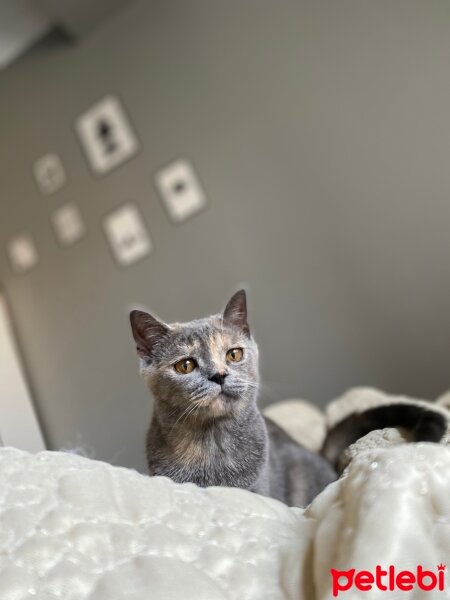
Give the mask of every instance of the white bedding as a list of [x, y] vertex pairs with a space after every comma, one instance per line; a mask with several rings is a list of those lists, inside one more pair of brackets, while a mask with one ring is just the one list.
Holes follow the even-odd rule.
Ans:
[[[345, 477], [328, 487], [306, 511], [289, 508], [275, 501], [242, 490], [222, 488], [200, 489], [191, 484], [177, 485], [164, 478], [152, 478], [85, 458], [54, 452], [32, 455], [13, 449], [0, 449], [0, 600], [50, 599], [79, 600], [247, 600], [323, 600], [332, 598], [330, 569], [373, 569], [377, 564], [413, 570], [419, 565], [436, 570], [437, 563], [450, 563], [450, 454], [448, 446], [427, 444], [404, 444], [396, 447], [364, 450], [354, 458]], [[365, 595], [355, 589], [339, 593], [339, 599], [450, 598], [450, 586], [443, 592], [371, 592]]]

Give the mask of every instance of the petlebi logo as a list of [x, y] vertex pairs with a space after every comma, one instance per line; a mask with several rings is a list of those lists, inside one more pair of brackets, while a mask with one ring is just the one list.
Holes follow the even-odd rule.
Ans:
[[445, 575], [446, 565], [440, 563], [435, 570], [426, 570], [422, 565], [418, 565], [414, 571], [406, 570], [400, 570], [399, 572], [393, 564], [384, 568], [378, 564], [373, 571], [365, 570], [357, 571], [354, 569], [340, 571], [335, 569], [331, 569], [333, 597], [337, 597], [343, 592], [350, 590], [357, 590], [363, 592], [370, 591], [373, 589], [377, 589], [381, 591], [410, 591], [414, 589], [420, 589], [424, 591], [432, 591], [434, 590], [443, 591], [445, 587]]

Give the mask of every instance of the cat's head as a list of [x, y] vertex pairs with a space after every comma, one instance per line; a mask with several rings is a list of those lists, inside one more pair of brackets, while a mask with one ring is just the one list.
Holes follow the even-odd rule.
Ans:
[[186, 419], [190, 414], [192, 419], [201, 420], [228, 416], [246, 404], [255, 401], [258, 384], [258, 348], [251, 335], [247, 320], [246, 293], [241, 289], [231, 298], [222, 314], [186, 323], [166, 324], [144, 312], [135, 310], [130, 313], [131, 326], [141, 364], [141, 372], [150, 387], [156, 403], [162, 407], [177, 413], [186, 411]]

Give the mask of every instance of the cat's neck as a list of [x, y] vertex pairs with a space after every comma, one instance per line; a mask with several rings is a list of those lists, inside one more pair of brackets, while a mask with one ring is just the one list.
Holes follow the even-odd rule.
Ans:
[[201, 422], [176, 421], [177, 417], [168, 420], [164, 408], [156, 406], [147, 439], [147, 455], [151, 473], [167, 475], [176, 481], [192, 481], [200, 485], [235, 485], [239, 481], [243, 484], [238, 486], [250, 489], [252, 477], [256, 482], [267, 463], [267, 433], [262, 416], [254, 402], [244, 406], [227, 418], [205, 420]]

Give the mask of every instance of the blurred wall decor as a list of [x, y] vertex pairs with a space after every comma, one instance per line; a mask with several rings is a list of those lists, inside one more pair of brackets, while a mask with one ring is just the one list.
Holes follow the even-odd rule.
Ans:
[[22, 274], [34, 268], [37, 264], [39, 259], [34, 240], [28, 233], [20, 233], [11, 238], [8, 243], [6, 249], [9, 256], [10, 264], [11, 269], [18, 274]]
[[156, 173], [155, 178], [155, 183], [170, 218], [176, 223], [180, 223], [195, 215], [207, 206], [207, 199], [203, 189], [190, 161], [184, 158], [176, 160]]
[[[33, 4], [36, 26], [24, 40], [15, 28], [17, 49], [6, 54], [0, 74], [0, 282], [7, 290], [26, 371], [45, 438], [50, 449], [84, 447], [97, 458], [145, 471], [144, 439], [151, 412], [151, 398], [140, 378], [128, 321], [128, 309], [139, 303], [169, 322], [187, 320], [220, 311], [231, 292], [243, 283], [249, 285], [250, 324], [261, 349], [262, 405], [290, 397], [304, 397], [321, 405], [353, 385], [374, 385], [393, 393], [432, 398], [449, 388], [450, 282], [448, 275], [450, 201], [450, 69], [450, 4], [443, 0], [382, 0], [371, 2], [322, 0], [213, 2], [209, 0], [41, 1]], [[31, 4], [21, 0], [19, 4], [24, 19]], [[119, 147], [128, 151], [113, 159]]]
[[104, 175], [135, 155], [139, 148], [139, 144], [121, 104], [116, 96], [106, 96], [84, 112], [76, 121], [76, 128], [88, 162], [94, 174], [99, 175]]
[[66, 173], [60, 158], [57, 154], [51, 153], [47, 153], [36, 161], [33, 166], [33, 171], [36, 183], [38, 188], [43, 195], [50, 195], [55, 193], [66, 184]]
[[106, 235], [115, 260], [119, 266], [129, 266], [148, 255], [152, 249], [152, 243], [140, 213], [136, 206], [130, 203], [127, 203], [109, 214], [104, 220], [103, 224]]
[[81, 240], [85, 234], [86, 228], [79, 210], [77, 206], [73, 203], [67, 203], [60, 206], [52, 213], [51, 218], [56, 238], [62, 246], [70, 246]]

